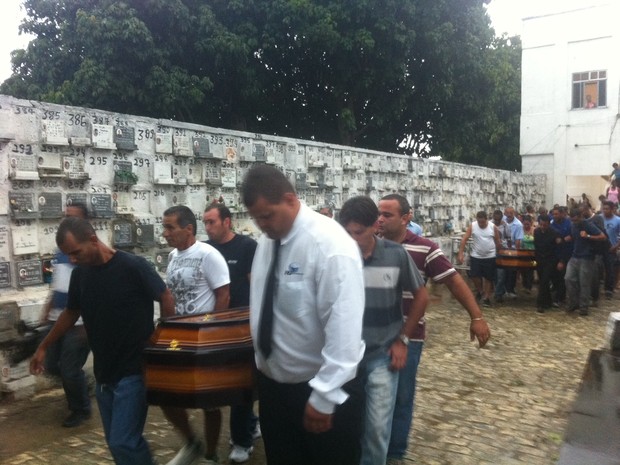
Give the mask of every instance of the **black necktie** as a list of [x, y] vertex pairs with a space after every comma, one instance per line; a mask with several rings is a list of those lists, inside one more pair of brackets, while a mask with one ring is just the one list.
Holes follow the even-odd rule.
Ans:
[[265, 359], [270, 356], [272, 348], [273, 316], [273, 307], [276, 277], [276, 271], [279, 253], [280, 244], [280, 240], [275, 240], [274, 245], [273, 258], [264, 292], [262, 309], [259, 330], [259, 339], [258, 341], [259, 347]]

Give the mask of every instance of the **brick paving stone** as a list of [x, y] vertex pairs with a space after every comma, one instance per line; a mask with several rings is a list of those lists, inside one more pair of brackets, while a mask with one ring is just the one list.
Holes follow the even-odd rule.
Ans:
[[[484, 350], [469, 341], [469, 322], [465, 310], [439, 287], [433, 293], [443, 297], [427, 311], [428, 335], [419, 370], [414, 423], [410, 436], [410, 446], [404, 464], [422, 465], [553, 465], [557, 460], [568, 416], [578, 388], [589, 350], [603, 346], [607, 314], [617, 309], [618, 299], [604, 300], [584, 319], [556, 308], [541, 315], [535, 312], [535, 294], [521, 296], [516, 300], [483, 310], [492, 330], [492, 339]], [[7, 465], [55, 464], [108, 465], [112, 463], [97, 416], [77, 429], [62, 429], [60, 439], [19, 450], [6, 457], [0, 443], [0, 463]], [[34, 402], [20, 401], [0, 404], [0, 437], [4, 439], [11, 430], [12, 421], [30, 421], [15, 431], [37, 437], [37, 428], [58, 428], [58, 424], [40, 420], [51, 403], [59, 410], [55, 423], [65, 414], [61, 389], [35, 396]], [[144, 432], [157, 463], [164, 464], [172, 458], [181, 445], [181, 440], [164, 419], [158, 407], [151, 407]], [[218, 454], [225, 464], [228, 453], [227, 409], [223, 409], [225, 416]], [[258, 440], [248, 465], [265, 465], [262, 441]], [[195, 410], [191, 420], [200, 432], [202, 415]]]

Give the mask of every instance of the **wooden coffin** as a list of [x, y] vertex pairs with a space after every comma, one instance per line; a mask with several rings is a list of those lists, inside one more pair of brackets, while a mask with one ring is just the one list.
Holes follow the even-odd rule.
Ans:
[[504, 268], [527, 269], [532, 269], [536, 267], [535, 254], [535, 250], [513, 249], [500, 249], [496, 257], [496, 263], [497, 267]]
[[253, 349], [249, 325], [249, 308], [240, 308], [215, 313], [173, 317], [159, 322], [154, 335], [152, 345], [145, 349], [145, 373], [148, 403], [159, 405], [168, 405], [189, 408], [205, 408], [246, 403], [252, 401], [253, 397], [255, 366]]

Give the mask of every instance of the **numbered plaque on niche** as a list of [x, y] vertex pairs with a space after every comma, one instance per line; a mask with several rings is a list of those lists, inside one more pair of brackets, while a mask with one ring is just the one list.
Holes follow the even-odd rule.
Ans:
[[191, 141], [190, 137], [181, 135], [175, 136], [173, 138], [173, 145], [174, 155], [187, 157], [192, 155], [191, 145]]
[[20, 180], [39, 180], [39, 174], [37, 168], [38, 157], [31, 155], [15, 155], [10, 158], [9, 163], [10, 166], [9, 175], [11, 179]]
[[33, 260], [26, 260], [16, 261], [16, 267], [17, 281], [19, 286], [25, 286], [41, 284], [43, 283], [42, 263], [41, 260], [35, 259]]
[[38, 217], [38, 213], [35, 208], [34, 193], [9, 191], [9, 201], [11, 216], [16, 219], [33, 219]]
[[234, 211], [237, 210], [239, 202], [238, 201], [239, 198], [237, 193], [233, 191], [232, 192], [228, 191], [225, 191], [221, 193], [220, 198], [222, 202], [223, 203], [230, 209]]
[[156, 133], [155, 140], [155, 149], [156, 153], [171, 154], [173, 153], [173, 144], [172, 133]]
[[176, 205], [187, 205], [187, 195], [188, 194], [179, 192], [180, 193], [167, 193], [166, 198], [167, 196], [168, 202], [169, 204]]
[[126, 247], [132, 247], [134, 244], [133, 234], [134, 226], [133, 222], [120, 220], [122, 221], [115, 221], [113, 224], [113, 242], [114, 246], [121, 248]]
[[219, 162], [211, 161], [207, 161], [204, 166], [205, 174], [205, 182], [210, 185], [214, 185], [217, 186], [222, 185], [220, 166]]
[[114, 142], [116, 143], [116, 147], [120, 150], [127, 150], [132, 151], [137, 149], [137, 145], [135, 143], [135, 128], [131, 127], [123, 126], [116, 126], [114, 132]]
[[180, 163], [180, 164], [173, 166], [173, 177], [175, 181], [175, 184], [180, 185], [187, 185], [188, 183], [189, 171], [190, 167], [189, 165]]
[[60, 218], [63, 216], [62, 203], [62, 194], [59, 192], [41, 192], [38, 197], [38, 201], [40, 216], [42, 218]]
[[55, 173], [63, 171], [62, 157], [60, 154], [54, 153], [41, 153], [38, 157], [38, 169], [44, 173]]
[[155, 245], [155, 240], [154, 225], [149, 224], [145, 225], [136, 225], [135, 232], [135, 241], [137, 246], [146, 247], [150, 247]]
[[209, 141], [207, 138], [199, 137], [192, 137], [193, 150], [194, 156], [198, 158], [210, 158], [214, 157], [212, 152], [211, 154]]
[[[263, 143], [253, 143], [252, 146], [252, 158], [258, 162], [263, 162], [263, 163], [267, 162], [266, 151], [266, 145]], [[273, 163], [274, 159], [270, 161]], [[245, 160], [241, 159], [243, 160], [241, 161], [247, 161]]]
[[86, 193], [67, 193], [66, 196], [65, 206], [72, 206], [78, 204], [78, 205], [82, 205], [88, 208], [87, 195]]
[[237, 173], [236, 168], [232, 165], [227, 164], [222, 166], [221, 171], [221, 184], [223, 188], [235, 188], [237, 184]]
[[172, 167], [171, 163], [162, 161], [157, 161], [153, 162], [153, 170], [154, 184], [175, 184], [175, 180], [172, 176]]
[[65, 156], [67, 157], [63, 157], [63, 169], [66, 176], [70, 179], [88, 179], [89, 177], [88, 173], [85, 170], [85, 158], [71, 157]]
[[114, 216], [114, 212], [112, 200], [112, 196], [109, 194], [91, 194], [90, 199], [90, 206], [91, 216], [95, 218], [111, 218]]
[[53, 145], [69, 145], [69, 141], [66, 135], [66, 127], [64, 121], [49, 121], [49, 120], [42, 123], [41, 136], [41, 140], [44, 144]]
[[188, 183], [194, 185], [199, 185], [204, 183], [204, 169], [201, 163], [197, 162], [190, 166], [189, 165], [188, 174]]
[[7, 215], [2, 215], [4, 216], [0, 216], [0, 262], [10, 261], [10, 254], [9, 239], [10, 229]]
[[36, 225], [34, 222], [27, 220], [17, 220], [15, 225], [14, 223], [11, 229], [13, 249], [13, 255], [25, 255], [37, 253], [39, 252], [39, 243]]
[[114, 179], [114, 184], [127, 185], [132, 185], [136, 184], [137, 180], [137, 176], [132, 172], [132, 161], [119, 161], [115, 160], [113, 163]]
[[10, 262], [0, 262], [0, 288], [10, 287], [12, 282], [11, 275]]
[[92, 124], [92, 143], [93, 147], [103, 149], [113, 149], [117, 148], [114, 142], [114, 127], [110, 125]]
[[238, 161], [244, 161], [251, 162], [255, 161], [251, 140], [248, 138], [243, 137], [239, 139], [238, 148]]
[[112, 206], [116, 214], [124, 214], [131, 213], [131, 192], [129, 191], [124, 192], [114, 192], [112, 195]]

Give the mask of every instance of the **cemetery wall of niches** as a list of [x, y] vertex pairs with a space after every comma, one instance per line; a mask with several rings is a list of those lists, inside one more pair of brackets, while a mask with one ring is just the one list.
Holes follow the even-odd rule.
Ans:
[[[232, 210], [236, 231], [255, 236], [259, 233], [240, 200], [239, 189], [245, 173], [255, 163], [272, 164], [284, 172], [294, 185], [301, 200], [312, 208], [330, 204], [337, 211], [344, 201], [355, 195], [368, 195], [375, 200], [395, 191], [406, 196], [414, 207], [416, 221], [423, 225], [426, 235], [436, 236], [463, 230], [478, 210], [545, 202], [545, 177], [404, 156], [316, 142], [234, 131], [179, 122], [22, 100], [0, 95], [0, 180], [0, 298], [15, 298], [16, 293], [35, 288], [44, 289], [51, 276], [50, 261], [56, 248], [55, 235], [66, 205], [81, 202], [87, 205], [97, 234], [106, 244], [145, 256], [160, 272], [165, 270], [169, 249], [162, 237], [162, 214], [167, 207], [180, 204], [189, 205], [200, 221], [204, 207], [213, 202], [223, 202]], [[198, 239], [207, 240], [202, 222], [198, 221]]]

